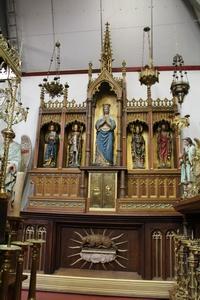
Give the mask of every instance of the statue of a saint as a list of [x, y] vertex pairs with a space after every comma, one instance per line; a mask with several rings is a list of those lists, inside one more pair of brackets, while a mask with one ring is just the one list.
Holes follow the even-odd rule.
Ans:
[[160, 127], [158, 127], [157, 146], [157, 152], [159, 163], [159, 167], [162, 168], [167, 168], [171, 167], [171, 163], [172, 145], [172, 138], [170, 132], [167, 127], [168, 127], [167, 124], [163, 123]]
[[145, 160], [145, 142], [144, 138], [142, 134], [143, 130], [143, 126], [141, 124], [137, 124], [132, 128], [133, 132], [133, 133], [131, 145], [132, 158], [133, 164], [133, 168], [144, 168]]
[[114, 131], [116, 127], [116, 123], [114, 119], [110, 116], [110, 105], [108, 104], [104, 104], [103, 107], [103, 116], [102, 116], [97, 120], [95, 125], [96, 131], [96, 147], [95, 164], [100, 165], [113, 165], [113, 158], [114, 138]]
[[68, 143], [69, 150], [68, 165], [70, 167], [80, 167], [81, 161], [82, 142], [82, 136], [81, 131], [78, 125], [78, 124], [75, 123], [72, 128], [73, 132], [69, 134]]
[[181, 183], [183, 186], [184, 192], [183, 190], [184, 196], [187, 196], [194, 180], [194, 176], [193, 163], [196, 153], [196, 148], [191, 138], [187, 137], [185, 138], [184, 139], [184, 143], [185, 145], [183, 153], [180, 157], [181, 175]]
[[45, 151], [43, 167], [56, 167], [57, 157], [58, 148], [59, 142], [59, 136], [57, 132], [56, 133], [55, 125], [54, 123], [50, 123], [47, 134], [45, 136], [45, 142], [46, 146]]

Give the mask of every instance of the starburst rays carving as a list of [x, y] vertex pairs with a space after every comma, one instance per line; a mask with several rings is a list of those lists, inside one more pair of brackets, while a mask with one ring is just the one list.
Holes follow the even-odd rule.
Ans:
[[125, 234], [123, 233], [115, 235], [114, 231], [108, 231], [107, 229], [103, 229], [102, 232], [96, 232], [91, 228], [89, 229], [82, 229], [82, 232], [78, 231], [74, 231], [73, 236], [70, 240], [72, 244], [68, 247], [71, 249], [71, 253], [67, 258], [74, 258], [70, 265], [71, 266], [78, 266], [81, 261], [83, 263], [78, 267], [82, 268], [86, 267], [89, 269], [94, 269], [98, 263], [103, 267], [104, 270], [112, 269], [116, 269], [118, 266], [124, 269], [127, 269], [126, 262], [128, 261], [127, 254], [128, 250], [126, 246], [128, 242], [124, 237]]

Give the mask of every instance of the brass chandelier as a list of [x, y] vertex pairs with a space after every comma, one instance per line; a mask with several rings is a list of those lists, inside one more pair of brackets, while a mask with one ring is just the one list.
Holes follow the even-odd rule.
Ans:
[[[148, 27], [144, 27], [143, 32], [143, 47], [142, 62], [142, 66], [141, 70], [139, 74], [139, 80], [142, 86], [142, 84], [143, 84], [147, 86], [147, 98], [150, 105], [151, 101], [151, 86], [155, 84], [157, 82], [159, 82], [159, 74], [158, 70], [154, 67], [153, 62], [153, 0], [151, 0], [151, 28], [147, 26]], [[149, 56], [147, 64], [143, 64], [144, 57], [144, 53], [145, 39], [147, 39], [148, 48]], [[151, 35], [150, 33], [151, 30]]]
[[[52, 99], [56, 97], [61, 97], [59, 96], [63, 95], [64, 86], [60, 83], [60, 42], [57, 41], [55, 44], [50, 62], [49, 71], [48, 69], [47, 78], [46, 76], [43, 80], [43, 84], [39, 84], [40, 87], [43, 88], [45, 93], [49, 94], [49, 95]], [[55, 70], [56, 76], [52, 79], [54, 80], [49, 80], [49, 76], [51, 69], [51, 67], [54, 61], [55, 58], [56, 70], [56, 72]]]
[[170, 89], [174, 98], [177, 99], [178, 103], [181, 105], [183, 102], [186, 95], [188, 94], [190, 87], [187, 76], [187, 72], [185, 70], [183, 73], [184, 61], [181, 55], [180, 54], [176, 54], [173, 59], [173, 65], [175, 68], [173, 74], [173, 78]]

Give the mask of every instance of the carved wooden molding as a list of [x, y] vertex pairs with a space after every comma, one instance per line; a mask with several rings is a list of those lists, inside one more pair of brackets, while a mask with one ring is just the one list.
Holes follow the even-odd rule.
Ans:
[[59, 123], [60, 125], [61, 119], [61, 114], [44, 114], [43, 116], [42, 114], [41, 121], [41, 127], [45, 124], [46, 124], [52, 121], [55, 123]]
[[137, 120], [143, 122], [147, 123], [148, 122], [147, 120], [148, 116], [147, 113], [143, 113], [139, 112], [135, 113], [131, 112], [133, 113], [128, 113], [127, 116], [127, 122], [126, 126], [130, 123]]
[[117, 96], [118, 99], [121, 99], [122, 97], [122, 89], [120, 85], [119, 84], [119, 79], [115, 80], [113, 76], [105, 69], [104, 69], [97, 79], [91, 82], [88, 89], [88, 98], [91, 99], [94, 94], [100, 90], [100, 87], [103, 82], [107, 82], [109, 85], [111, 89], [111, 91], [114, 91]]
[[66, 114], [65, 121], [66, 124], [68, 124], [76, 121], [86, 124], [86, 115], [82, 113], [78, 114], [80, 113], [75, 113], [77, 114]]

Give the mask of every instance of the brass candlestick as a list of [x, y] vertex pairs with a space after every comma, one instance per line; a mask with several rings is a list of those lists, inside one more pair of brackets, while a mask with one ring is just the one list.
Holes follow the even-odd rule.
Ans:
[[14, 292], [15, 298], [15, 300], [20, 300], [21, 298], [21, 293], [23, 277], [23, 270], [24, 260], [24, 256], [28, 249], [28, 247], [32, 245], [30, 242], [24, 241], [25, 242], [19, 241], [13, 241], [12, 244], [13, 245], [21, 247], [21, 251], [19, 254], [17, 261], [16, 275], [15, 286]]
[[1, 270], [1, 274], [0, 291], [0, 300], [7, 300], [8, 298], [8, 289], [10, 282], [10, 272], [12, 268], [11, 266], [12, 256], [12, 255], [18, 251], [19, 251], [22, 249], [18, 246], [14, 245], [10, 245], [10, 241], [9, 239], [9, 243], [0, 245], [0, 251], [2, 254], [3, 258], [3, 262]]
[[31, 271], [29, 289], [28, 296], [28, 300], [36, 300], [36, 275], [38, 267], [39, 260], [39, 256], [40, 248], [42, 243], [45, 243], [45, 241], [41, 239], [31, 239], [26, 241], [29, 242], [33, 245], [31, 245], [32, 251], [32, 256]]
[[4, 194], [6, 192], [5, 189], [6, 170], [7, 166], [8, 159], [9, 149], [10, 144], [15, 136], [15, 134], [12, 128], [13, 125], [18, 123], [23, 120], [26, 120], [28, 111], [28, 108], [24, 109], [21, 102], [17, 100], [17, 93], [19, 85], [20, 82], [18, 78], [7, 79], [8, 85], [8, 87], [4, 89], [4, 100], [2, 105], [4, 109], [0, 112], [0, 118], [4, 120], [7, 124], [7, 126], [2, 132], [4, 139], [4, 149], [1, 166], [0, 188], [0, 192]]

